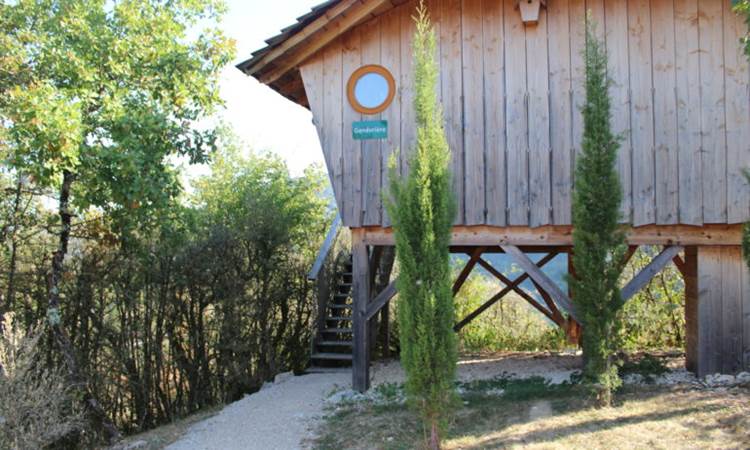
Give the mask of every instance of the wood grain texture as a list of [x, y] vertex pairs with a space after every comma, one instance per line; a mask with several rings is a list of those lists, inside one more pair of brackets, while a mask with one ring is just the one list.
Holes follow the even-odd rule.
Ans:
[[[401, 61], [401, 40], [393, 38], [400, 35], [400, 21], [401, 9], [397, 8], [385, 14], [381, 21], [381, 61], [383, 66], [389, 70], [398, 84], [396, 88], [397, 93], [393, 103], [382, 113], [382, 118], [388, 122], [388, 136], [381, 146], [381, 190], [380, 195], [387, 200], [390, 187], [390, 170], [391, 156], [400, 151], [401, 139]], [[389, 226], [391, 222], [385, 207], [382, 207], [382, 222], [383, 226]], [[397, 158], [395, 162], [395, 175], [400, 175], [400, 165]]]
[[407, 176], [409, 172], [409, 163], [416, 141], [416, 131], [415, 127], [416, 117], [414, 107], [414, 98], [413, 79], [414, 81], [412, 44], [415, 27], [412, 17], [414, 10], [414, 2], [401, 7], [401, 14], [399, 15], [400, 33], [401, 74], [399, 91], [400, 95], [401, 120], [400, 125], [401, 144], [400, 159], [400, 170], [403, 177]]
[[478, 0], [462, 0], [462, 55], [462, 77], [463, 87], [462, 96], [463, 112], [462, 127], [464, 158], [464, 224], [468, 225], [485, 224], [485, 122], [484, 109], [485, 103], [484, 90], [482, 1]]
[[656, 224], [674, 224], [678, 222], [678, 208], [679, 204], [678, 191], [679, 172], [678, 163], [676, 78], [675, 65], [675, 36], [673, 0], [660, 0], [651, 4], [651, 23], [653, 66], [653, 89], [654, 117], [658, 119], [660, 126], [655, 128], [654, 136], [656, 196]]
[[551, 174], [550, 131], [548, 46], [547, 23], [547, 8], [540, 10], [539, 20], [536, 26], [526, 28], [527, 85], [528, 95], [528, 143], [529, 153], [528, 157], [529, 195], [529, 225], [533, 227], [551, 223]]
[[362, 115], [353, 109], [348, 100], [346, 90], [347, 83], [354, 71], [362, 66], [361, 39], [362, 27], [358, 27], [342, 36], [342, 91], [340, 95], [344, 102], [343, 109], [343, 129], [342, 133], [343, 151], [343, 197], [344, 208], [342, 216], [344, 221], [347, 225], [356, 227], [361, 226], [363, 213], [362, 192], [362, 141], [354, 140], [352, 132], [352, 123], [362, 120]]
[[722, 2], [714, 0], [698, 0], [698, 19], [700, 50], [701, 130], [703, 139], [701, 152], [703, 203], [703, 220], [707, 223], [724, 223], [726, 219], [726, 166], [727, 160], [726, 149], [725, 94], [723, 48], [723, 21]]
[[608, 74], [611, 80], [610, 89], [612, 128], [613, 133], [621, 137], [617, 160], [617, 166], [623, 194], [620, 211], [622, 220], [627, 223], [632, 221], [633, 200], [632, 181], [632, 156], [633, 152], [630, 132], [631, 124], [630, 104], [631, 106], [630, 85], [628, 15], [628, 2], [608, 2], [605, 10], [606, 18], [606, 43], [608, 59]]
[[[504, 37], [506, 60], [512, 62], [505, 74], [506, 108], [507, 163], [508, 225], [527, 225], [529, 216], [528, 130], [527, 76], [525, 27], [518, 17], [515, 0], [504, 0], [504, 5], [506, 12], [504, 16]], [[508, 11], [515, 12], [509, 15]]]
[[548, 4], [547, 22], [548, 28], [549, 63], [550, 145], [552, 153], [551, 164], [552, 224], [571, 224], [571, 207], [573, 155], [573, 147], [571, 122], [573, 114], [571, 100], [572, 79], [571, 66], [570, 22], [568, 0], [558, 0]]
[[698, 24], [698, 0], [674, 0], [675, 34], [680, 37], [675, 43], [676, 84], [678, 135], [679, 204], [679, 222], [692, 225], [701, 225], [703, 221], [703, 201], [701, 151], [702, 146], [701, 125], [701, 103], [700, 58]]
[[323, 55], [323, 68], [324, 90], [323, 99], [324, 119], [321, 126], [324, 136], [322, 146], [330, 159], [329, 176], [332, 180], [332, 184], [338, 209], [342, 215], [345, 225], [349, 225], [344, 214], [344, 204], [345, 200], [343, 170], [343, 144], [342, 140], [343, 122], [343, 106], [342, 55], [340, 42], [338, 41], [325, 49]]
[[440, 60], [442, 91], [442, 103], [444, 115], [446, 138], [451, 151], [451, 167], [457, 214], [454, 222], [461, 225], [464, 221], [465, 202], [464, 153], [463, 123], [464, 119], [463, 111], [462, 28], [462, 0], [443, 0], [441, 4], [440, 51]]
[[733, 13], [729, 2], [722, 2], [724, 6], [724, 73], [726, 96], [725, 108], [726, 122], [727, 163], [727, 222], [739, 222], [750, 216], [750, 189], [742, 170], [750, 167], [750, 108], [748, 100], [748, 60], [740, 41], [747, 31], [747, 27], [741, 16]]
[[352, 232], [352, 249], [353, 283], [352, 287], [353, 303], [353, 350], [352, 354], [353, 360], [352, 368], [353, 388], [360, 392], [366, 391], [370, 386], [369, 367], [370, 358], [369, 331], [369, 322], [366, 318], [368, 305], [371, 298], [371, 270], [367, 246], [362, 239], [362, 232]]
[[502, 226], [506, 224], [506, 181], [507, 177], [506, 170], [505, 113], [505, 62], [503, 20], [503, 2], [492, 0], [482, 0], [483, 32], [484, 105], [485, 115], [484, 140], [486, 160], [485, 172], [486, 176], [486, 224]]
[[736, 373], [743, 369], [743, 355], [742, 290], [742, 272], [745, 266], [742, 256], [740, 247], [722, 247], [721, 252], [721, 275], [722, 279], [721, 302], [721, 349], [720, 356], [722, 373]]
[[650, 5], [648, 0], [628, 0], [628, 35], [631, 103], [630, 103], [633, 176], [633, 226], [655, 223], [655, 213], [654, 121], [651, 40], [651, 28]]
[[699, 377], [715, 373], [720, 370], [720, 361], [719, 356], [721, 340], [721, 304], [722, 280], [721, 247], [702, 246], [698, 248], [698, 281], [697, 328], [697, 364]]
[[[382, 174], [381, 163], [381, 154], [382, 140], [364, 140], [361, 145], [362, 155], [361, 162], [362, 181], [361, 192], [363, 214], [361, 224], [366, 225], [380, 225], [381, 221], [381, 178]], [[381, 17], [372, 20], [361, 27], [361, 65], [375, 64], [381, 65]], [[380, 120], [384, 115], [381, 113], [374, 115], [363, 116], [363, 120]]]

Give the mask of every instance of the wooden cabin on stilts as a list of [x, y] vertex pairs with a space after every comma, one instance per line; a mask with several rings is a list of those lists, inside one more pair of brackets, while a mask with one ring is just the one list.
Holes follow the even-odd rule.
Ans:
[[[451, 155], [457, 208], [451, 251], [469, 257], [454, 284], [454, 294], [477, 265], [499, 279], [506, 286], [469, 316], [458, 320], [456, 330], [513, 291], [574, 337], [580, 330], [568, 294], [540, 269], [556, 255], [571, 252], [571, 194], [576, 154], [581, 149], [585, 20], [595, 20], [608, 55], [614, 131], [623, 136], [617, 164], [624, 194], [621, 213], [632, 255], [639, 245], [659, 246], [658, 255], [622, 289], [627, 300], [668, 264], [675, 264], [685, 279], [687, 367], [701, 376], [716, 372], [732, 373], [750, 369], [750, 275], [741, 256], [741, 224], [750, 218], [750, 189], [741, 171], [750, 166], [750, 71], [740, 40], [747, 30], [742, 18], [731, 12], [731, 0], [425, 0], [438, 37], [439, 89]], [[342, 224], [351, 230], [351, 258], [339, 281], [340, 289], [322, 306], [317, 348], [351, 348], [341, 352], [318, 352], [318, 357], [353, 359], [353, 388], [364, 392], [369, 386], [369, 363], [374, 341], [388, 338], [387, 303], [397, 293], [390, 277], [394, 239], [381, 197], [387, 188], [387, 163], [393, 151], [401, 148], [398, 171], [408, 173], [408, 155], [416, 140], [411, 45], [416, 0], [329, 0], [302, 17], [237, 67], [313, 113]], [[511, 278], [492, 267], [485, 255], [505, 252], [524, 272]], [[519, 286], [529, 278], [542, 296], [538, 301]], [[530, 253], [546, 255], [532, 261]], [[351, 291], [353, 303], [343, 300]]]

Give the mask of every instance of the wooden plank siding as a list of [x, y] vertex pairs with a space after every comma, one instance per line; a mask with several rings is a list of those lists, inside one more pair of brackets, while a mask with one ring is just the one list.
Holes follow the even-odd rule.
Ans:
[[[725, 0], [553, 0], [541, 11], [538, 25], [526, 26], [521, 22], [516, 0], [430, 0], [427, 5], [432, 14], [438, 40], [437, 60], [440, 68], [438, 92], [443, 107], [446, 134], [453, 153], [451, 164], [458, 210], [455, 225], [528, 226], [569, 225], [575, 158], [580, 149], [583, 126], [580, 109], [585, 98], [583, 62], [585, 12], [589, 10], [608, 53], [613, 130], [622, 137], [617, 163], [623, 192], [622, 221], [636, 226], [740, 223], [750, 218], [750, 189], [740, 170], [750, 166], [750, 71], [739, 40], [747, 28]], [[344, 224], [349, 227], [390, 225], [380, 197], [388, 185], [387, 161], [392, 153], [399, 148], [398, 173], [407, 174], [410, 154], [416, 139], [411, 44], [414, 26], [411, 18], [417, 1], [409, 1], [357, 26], [302, 63], [301, 73]], [[382, 64], [396, 77], [397, 94], [392, 105], [376, 116], [355, 114], [346, 98], [346, 84], [352, 71], [366, 63]], [[351, 121], [385, 119], [389, 124], [389, 138], [381, 141], [353, 141]]]

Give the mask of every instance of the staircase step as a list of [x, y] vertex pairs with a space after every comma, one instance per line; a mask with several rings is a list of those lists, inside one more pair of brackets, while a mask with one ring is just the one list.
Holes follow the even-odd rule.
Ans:
[[314, 353], [311, 357], [312, 359], [321, 360], [340, 360], [351, 361], [352, 359], [352, 354], [336, 353]]
[[317, 342], [318, 347], [319, 346], [343, 346], [350, 347], [354, 346], [352, 341], [324, 341], [326, 340]]
[[350, 297], [350, 296], [347, 292], [346, 294], [342, 293], [337, 293], [333, 296], [336, 298], [343, 298], [345, 299]]
[[342, 282], [338, 284], [339, 289], [340, 288], [345, 287], [351, 287], [352, 285], [352, 283], [350, 282]]
[[328, 307], [334, 309], [350, 309], [350, 311], [353, 307], [353, 305], [349, 304], [329, 304]]
[[326, 328], [322, 330], [325, 333], [349, 334], [353, 334], [353, 330], [350, 328]]
[[325, 318], [325, 320], [330, 321], [351, 321], [352, 319], [352, 317], [344, 316], [330, 316]]

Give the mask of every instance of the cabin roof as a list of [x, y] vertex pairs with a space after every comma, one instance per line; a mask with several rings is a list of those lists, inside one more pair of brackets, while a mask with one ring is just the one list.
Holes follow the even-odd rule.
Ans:
[[285, 28], [277, 35], [266, 40], [266, 46], [252, 53], [250, 58], [240, 63], [236, 67], [246, 74], [252, 76], [294, 102], [308, 109], [309, 105], [300, 73], [299, 66], [326, 45], [350, 29], [410, 0], [328, 0], [312, 8], [310, 12], [297, 18], [296, 22]]

